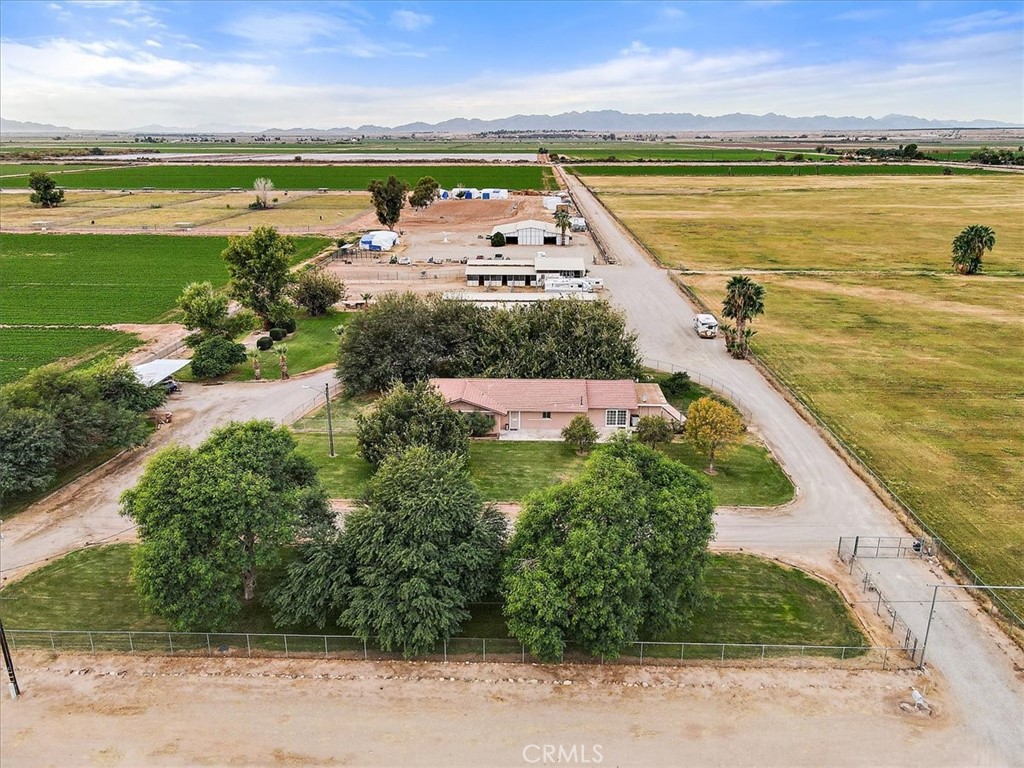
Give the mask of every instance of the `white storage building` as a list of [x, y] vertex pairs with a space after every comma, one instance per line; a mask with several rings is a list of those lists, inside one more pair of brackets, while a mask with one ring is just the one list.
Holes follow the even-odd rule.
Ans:
[[499, 233], [503, 234], [507, 245], [555, 245], [559, 236], [559, 230], [552, 224], [536, 220], [526, 220], [495, 226], [492, 230], [491, 235]]
[[509, 199], [509, 190], [501, 188], [486, 188], [481, 190], [481, 195], [482, 199], [503, 200]]
[[392, 231], [383, 230], [385, 231], [372, 231], [365, 234], [360, 238], [359, 246], [361, 250], [372, 251], [390, 251], [399, 240], [399, 235]]

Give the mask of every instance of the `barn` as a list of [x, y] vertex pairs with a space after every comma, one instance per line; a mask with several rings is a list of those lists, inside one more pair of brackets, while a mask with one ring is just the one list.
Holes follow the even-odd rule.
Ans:
[[491, 236], [499, 233], [503, 234], [508, 245], [555, 245], [560, 231], [552, 224], [536, 220], [525, 220], [496, 226], [492, 229]]

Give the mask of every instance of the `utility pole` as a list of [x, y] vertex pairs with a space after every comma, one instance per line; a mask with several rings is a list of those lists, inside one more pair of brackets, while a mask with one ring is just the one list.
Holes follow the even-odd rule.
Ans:
[[325, 383], [326, 410], [329, 439], [329, 456], [333, 459], [335, 456], [335, 450], [332, 425], [330, 389], [329, 383]]
[[9, 690], [12, 699], [16, 699], [20, 694], [20, 689], [16, 677], [13, 661], [2, 622], [0, 620], [0, 647], [6, 668], [9, 681]]

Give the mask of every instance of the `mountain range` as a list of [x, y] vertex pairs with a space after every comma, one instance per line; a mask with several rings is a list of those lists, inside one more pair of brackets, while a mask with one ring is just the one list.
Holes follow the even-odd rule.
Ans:
[[375, 125], [322, 129], [294, 127], [286, 129], [209, 123], [189, 128], [153, 124], [129, 129], [103, 131], [77, 130], [64, 126], [12, 120], [0, 117], [0, 132], [48, 135], [74, 133], [197, 133], [317, 135], [434, 133], [467, 134], [500, 131], [543, 131], [633, 132], [754, 131], [806, 131], [857, 130], [868, 131], [910, 129], [977, 128], [1010, 128], [1022, 126], [993, 120], [938, 120], [891, 113], [880, 118], [824, 115], [793, 117], [772, 113], [761, 115], [738, 113], [715, 116], [686, 113], [661, 113], [647, 114], [625, 113], [614, 110], [557, 113], [557, 115], [519, 115], [489, 120], [474, 118], [454, 118], [437, 123], [415, 122], [390, 127]]

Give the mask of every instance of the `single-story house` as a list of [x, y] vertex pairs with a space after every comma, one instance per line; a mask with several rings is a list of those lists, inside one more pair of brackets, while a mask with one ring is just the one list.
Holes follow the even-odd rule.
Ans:
[[575, 256], [564, 256], [551, 257], [539, 252], [534, 259], [477, 259], [466, 261], [466, 286], [483, 287], [514, 286], [519, 287], [542, 286], [548, 277], [583, 278], [586, 274], [586, 266], [583, 257]]
[[571, 278], [581, 278], [585, 276], [587, 271], [583, 257], [577, 256], [542, 256], [538, 255], [535, 261], [536, 274], [542, 283], [545, 277], [553, 276]]
[[555, 245], [560, 233], [558, 229], [551, 223], [534, 220], [525, 220], [506, 224], [496, 225], [491, 232], [492, 237], [499, 232], [503, 234], [508, 245]]
[[365, 234], [360, 238], [359, 246], [361, 250], [373, 251], [390, 251], [399, 240], [399, 235], [392, 231], [382, 230], [384, 231], [372, 231]]
[[470, 302], [483, 308], [505, 308], [550, 300], [572, 300], [593, 301], [599, 298], [595, 293], [572, 292], [518, 293], [481, 293], [452, 291], [443, 293], [442, 297], [446, 300]]
[[628, 380], [512, 379], [431, 379], [430, 383], [442, 394], [450, 407], [461, 412], [480, 412], [493, 416], [495, 421], [491, 435], [504, 439], [561, 439], [561, 431], [576, 415], [583, 414], [589, 418], [603, 438], [621, 429], [635, 427], [640, 417], [647, 415], [661, 415], [675, 422], [684, 423], [686, 418], [667, 401], [657, 384], [643, 384]]

